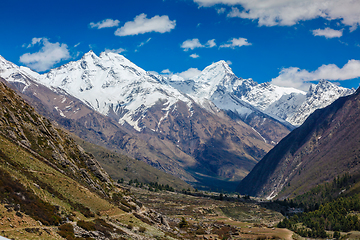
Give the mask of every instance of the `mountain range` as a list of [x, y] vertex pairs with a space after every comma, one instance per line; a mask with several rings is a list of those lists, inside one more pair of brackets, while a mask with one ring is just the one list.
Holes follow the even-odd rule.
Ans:
[[145, 71], [121, 55], [108, 52], [97, 56], [91, 50], [78, 61], [70, 62], [41, 75], [27, 68], [18, 66], [0, 57], [0, 75], [7, 81], [42, 114], [82, 138], [91, 142], [128, 155], [143, 161], [159, 169], [172, 174], [198, 187], [202, 187], [232, 190], [238, 181], [245, 177], [260, 159], [275, 145], [292, 130], [303, 123], [308, 116], [317, 109], [327, 106], [340, 97], [351, 94], [356, 90], [343, 88], [324, 80], [313, 86], [306, 92], [292, 88], [279, 87], [269, 83], [258, 84], [251, 79], [238, 78], [226, 62], [221, 61], [214, 63], [207, 67], [197, 76], [191, 79], [184, 79], [177, 75], [165, 76]]

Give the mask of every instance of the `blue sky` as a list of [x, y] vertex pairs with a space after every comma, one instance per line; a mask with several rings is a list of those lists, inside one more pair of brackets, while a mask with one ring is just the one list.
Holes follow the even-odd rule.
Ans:
[[237, 77], [252, 78], [259, 83], [270, 81], [278, 85], [306, 89], [309, 83], [324, 79], [328, 79], [345, 87], [359, 87], [360, 78], [360, 1], [356, 0], [172, 0], [90, 1], [77, 0], [73, 1], [6, 0], [1, 2], [0, 27], [0, 55], [18, 65], [28, 66], [37, 71], [44, 72], [67, 62], [80, 59], [83, 54], [92, 49], [98, 55], [104, 51], [112, 51], [120, 53], [145, 70], [166, 74], [180, 74], [185, 77], [190, 77], [212, 63], [221, 60], [227, 60]]

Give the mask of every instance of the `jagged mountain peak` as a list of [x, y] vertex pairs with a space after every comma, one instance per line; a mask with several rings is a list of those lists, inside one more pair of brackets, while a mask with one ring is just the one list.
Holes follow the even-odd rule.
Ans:
[[311, 84], [309, 88], [308, 94], [309, 96], [311, 95], [318, 94], [316, 95], [322, 94], [325, 92], [330, 92], [328, 93], [335, 92], [336, 92], [340, 94], [344, 92], [349, 92], [349, 94], [353, 93], [354, 91], [354, 89], [352, 89], [344, 88], [333, 83], [327, 80], [323, 79], [319, 81], [318, 84]]
[[92, 51], [94, 50], [90, 50], [90, 51], [84, 54], [82, 58], [91, 57], [95, 58], [96, 57], [98, 56]]
[[197, 76], [192, 79], [195, 83], [193, 90], [194, 90], [194, 96], [201, 98], [210, 99], [213, 94], [218, 90], [227, 91], [231, 91], [231, 90], [236, 81], [242, 81], [243, 79], [237, 77], [229, 66], [225, 61], [221, 60], [208, 66]]
[[307, 92], [305, 101], [299, 106], [298, 111], [291, 116], [287, 117], [286, 120], [295, 126], [300, 126], [307, 118], [307, 117], [317, 109], [323, 108], [329, 105], [337, 99], [341, 97], [353, 94], [355, 91], [355, 89], [350, 89], [341, 87], [334, 84], [329, 81], [325, 80], [321, 80], [318, 84], [313, 84], [309, 87], [309, 91]]
[[223, 79], [226, 75], [230, 75], [235, 76], [235, 75], [230, 67], [224, 60], [220, 60], [220, 61], [214, 63], [206, 67], [199, 75], [194, 78], [194, 80], [212, 84], [215, 83], [214, 80], [215, 79], [219, 80]]
[[223, 71], [227, 73], [233, 74], [233, 72], [229, 65], [226, 61], [222, 60], [219, 61], [214, 63], [213, 63], [205, 68], [203, 71], [206, 72], [214, 71], [215, 68], [218, 71]]
[[161, 100], [164, 104], [168, 106], [167, 110], [176, 102], [180, 100], [191, 104], [189, 98], [185, 97], [183, 93], [168, 85], [158, 81], [149, 75], [146, 71], [139, 67], [123, 56], [115, 53], [107, 52], [102, 53], [98, 57], [94, 52], [90, 51], [83, 56], [80, 60], [71, 62], [40, 76], [38, 80], [43, 84], [49, 87], [59, 88], [81, 100], [93, 109], [105, 115], [112, 115], [118, 121], [122, 123], [126, 122], [139, 131], [143, 129], [137, 125], [147, 110], [156, 103]]

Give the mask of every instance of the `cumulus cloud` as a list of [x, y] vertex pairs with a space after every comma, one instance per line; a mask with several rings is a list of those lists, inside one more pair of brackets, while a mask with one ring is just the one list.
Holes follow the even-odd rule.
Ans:
[[181, 46], [184, 50], [184, 51], [188, 51], [190, 49], [192, 50], [196, 48], [202, 48], [206, 47], [207, 48], [211, 48], [216, 46], [215, 39], [208, 40], [204, 45], [200, 43], [199, 39], [195, 38], [193, 39], [184, 41]]
[[234, 39], [230, 39], [227, 43], [220, 45], [220, 48], [233, 48], [237, 47], [248, 46], [252, 45], [251, 42], [250, 44], [246, 38], [232, 38]]
[[163, 74], [172, 74], [172, 73], [169, 69], [165, 69], [160, 72]]
[[168, 69], [165, 69], [161, 71], [161, 74], [171, 76], [179, 76], [186, 80], [191, 79], [199, 75], [202, 72], [199, 69], [195, 68], [189, 68], [189, 69], [183, 72], [178, 73], [174, 73]]
[[314, 36], [323, 36], [327, 38], [340, 38], [343, 34], [343, 30], [335, 30], [328, 27], [324, 29], [317, 29], [312, 31]]
[[271, 82], [276, 85], [289, 87], [293, 87], [304, 90], [307, 90], [309, 85], [309, 81], [315, 81], [323, 79], [330, 80], [336, 80], [340, 81], [344, 80], [348, 80], [360, 77], [360, 60], [350, 60], [341, 68], [340, 68], [334, 64], [323, 65], [316, 70], [311, 72], [306, 70], [295, 67], [285, 68], [281, 70], [278, 77], [274, 78]]
[[106, 28], [117, 27], [119, 25], [120, 21], [118, 20], [108, 19], [106, 19], [96, 23], [92, 22], [90, 23], [90, 27], [92, 28], [103, 29], [101, 28]]
[[142, 13], [134, 18], [134, 21], [130, 21], [125, 23], [122, 27], [117, 29], [115, 33], [115, 35], [120, 36], [125, 36], [142, 34], [151, 32], [155, 32], [162, 33], [169, 32], [176, 27], [176, 20], [171, 21], [167, 15], [165, 15], [161, 16], [157, 15], [149, 19], [148, 19], [146, 14]]
[[185, 79], [186, 80], [193, 78], [199, 75], [202, 72], [199, 69], [195, 68], [189, 68], [189, 69], [183, 72], [175, 74]]
[[206, 47], [211, 48], [216, 46], [215, 39], [211, 39], [210, 41], [209, 39], [205, 45]]
[[[320, 17], [330, 20], [339, 19], [344, 25], [351, 26], [351, 30], [355, 30], [360, 23], [360, 1], [352, 0], [300, 0], [295, 1], [293, 0], [192, 0], [200, 6], [205, 7], [210, 7], [219, 4], [234, 6], [228, 16], [257, 20], [260, 26], [277, 26], [275, 25], [289, 26], [293, 25], [301, 21], [315, 19]], [[234, 5], [241, 5], [241, 10]]]
[[41, 49], [37, 52], [33, 53], [26, 53], [20, 56], [20, 62], [24, 63], [27, 66], [37, 71], [45, 71], [49, 69], [59, 62], [70, 58], [70, 54], [67, 45], [63, 43], [62, 44], [58, 43], [60, 42], [52, 43], [46, 38], [33, 38], [30, 47], [37, 44], [41, 45]]
[[32, 40], [32, 42], [26, 47], [28, 48], [32, 47], [41, 42], [43, 38], [38, 38], [34, 37]]
[[110, 52], [119, 54], [126, 51], [127, 50], [123, 48], [119, 48], [117, 49], [105, 49], [104, 52], [108, 53], [106, 52]]
[[191, 54], [190, 57], [193, 58], [199, 58], [200, 56], [199, 55], [194, 53], [195, 54]]
[[192, 49], [204, 47], [200, 42], [199, 39], [195, 38], [196, 39], [187, 40], [182, 43], [181, 48], [185, 49], [184, 50], [184, 51], [188, 51], [189, 49], [194, 50]]

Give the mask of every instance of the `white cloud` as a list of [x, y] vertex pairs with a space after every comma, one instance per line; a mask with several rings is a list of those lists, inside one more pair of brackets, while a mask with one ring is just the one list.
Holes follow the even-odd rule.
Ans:
[[294, 67], [286, 68], [282, 69], [278, 77], [274, 78], [271, 82], [276, 85], [282, 86], [293, 87], [300, 89], [307, 90], [309, 85], [309, 81], [315, 81], [323, 79], [330, 80], [348, 80], [360, 77], [360, 60], [350, 60], [341, 68], [340, 68], [334, 64], [323, 65], [316, 70], [311, 72]]
[[205, 45], [206, 47], [211, 48], [216, 46], [215, 39], [211, 39], [210, 41], [209, 39]]
[[199, 39], [195, 38], [193, 39], [184, 41], [180, 47], [184, 49], [184, 51], [188, 51], [190, 49], [192, 50], [196, 48], [202, 48], [206, 47], [207, 48], [211, 48], [215, 46], [216, 46], [215, 39], [208, 40], [204, 45], [200, 43]]
[[138, 45], [138, 47], [142, 47], [143, 46], [151, 40], [151, 38], [148, 38], [146, 41], [142, 42]]
[[165, 69], [160, 72], [163, 74], [172, 74], [172, 73], [169, 69]]
[[168, 69], [165, 69], [161, 71], [161, 74], [171, 76], [179, 76], [186, 80], [191, 79], [199, 75], [202, 72], [199, 69], [195, 68], [189, 68], [189, 69], [183, 72], [178, 73], [174, 73]]
[[26, 47], [28, 48], [32, 47], [39, 43], [41, 43], [41, 42], [43, 38], [38, 38], [34, 37], [32, 40], [32, 42]]
[[225, 13], [226, 9], [227, 8], [218, 8], [217, 11], [218, 14], [222, 14]]
[[33, 53], [26, 53], [20, 56], [20, 62], [24, 63], [27, 66], [37, 71], [45, 71], [49, 69], [59, 62], [70, 58], [70, 55], [67, 44], [60, 44], [59, 42], [53, 43], [49, 42], [48, 38], [33, 38], [31, 45], [40, 44], [42, 45], [41, 49], [37, 52]]
[[106, 28], [117, 27], [119, 25], [120, 21], [118, 20], [108, 19], [106, 19], [96, 23], [92, 22], [90, 23], [90, 27], [92, 28], [103, 29], [101, 28]]
[[192, 0], [200, 6], [205, 7], [210, 7], [219, 4], [229, 5], [230, 6], [241, 5], [242, 9], [241, 12], [238, 7], [234, 7], [228, 16], [231, 17], [237, 17], [258, 20], [258, 25], [273, 26], [277, 25], [288, 26], [294, 25], [300, 21], [315, 19], [319, 17], [330, 20], [339, 19], [344, 25], [351, 26], [351, 30], [355, 30], [360, 25], [360, 1], [356, 0]]
[[136, 35], [151, 32], [157, 32], [162, 33], [169, 32], [176, 27], [176, 20], [171, 21], [167, 15], [160, 16], [158, 15], [155, 16], [150, 19], [146, 18], [147, 16], [146, 14], [142, 13], [134, 18], [134, 21], [130, 21], [125, 23], [122, 27], [117, 29], [114, 35], [121, 36]]
[[232, 62], [229, 60], [228, 60], [225, 62], [229, 65], [232, 65]]
[[81, 43], [81, 42], [78, 43], [74, 45], [75, 48], [79, 46]]
[[343, 34], [343, 30], [335, 30], [328, 27], [324, 29], [317, 29], [312, 31], [314, 36], [323, 36], [327, 38], [340, 38]]
[[189, 79], [193, 78], [197, 76], [202, 72], [199, 69], [195, 68], [189, 68], [189, 69], [183, 72], [175, 74], [187, 80], [188, 79]]
[[195, 54], [191, 54], [190, 57], [193, 58], [199, 58], [200, 56], [199, 55], [194, 53]]
[[119, 54], [126, 51], [127, 50], [123, 48], [120, 48], [116, 49], [105, 49], [104, 52], [110, 52]]
[[187, 40], [182, 43], [181, 48], [185, 49], [184, 50], [184, 51], [188, 51], [190, 49], [192, 50], [196, 48], [201, 48], [205, 46], [201, 44], [199, 40], [200, 39], [195, 38], [191, 40]]
[[246, 38], [233, 38], [228, 41], [228, 43], [220, 45], [220, 48], [233, 48], [237, 47], [248, 46], [252, 45], [251, 42], [250, 44]]

